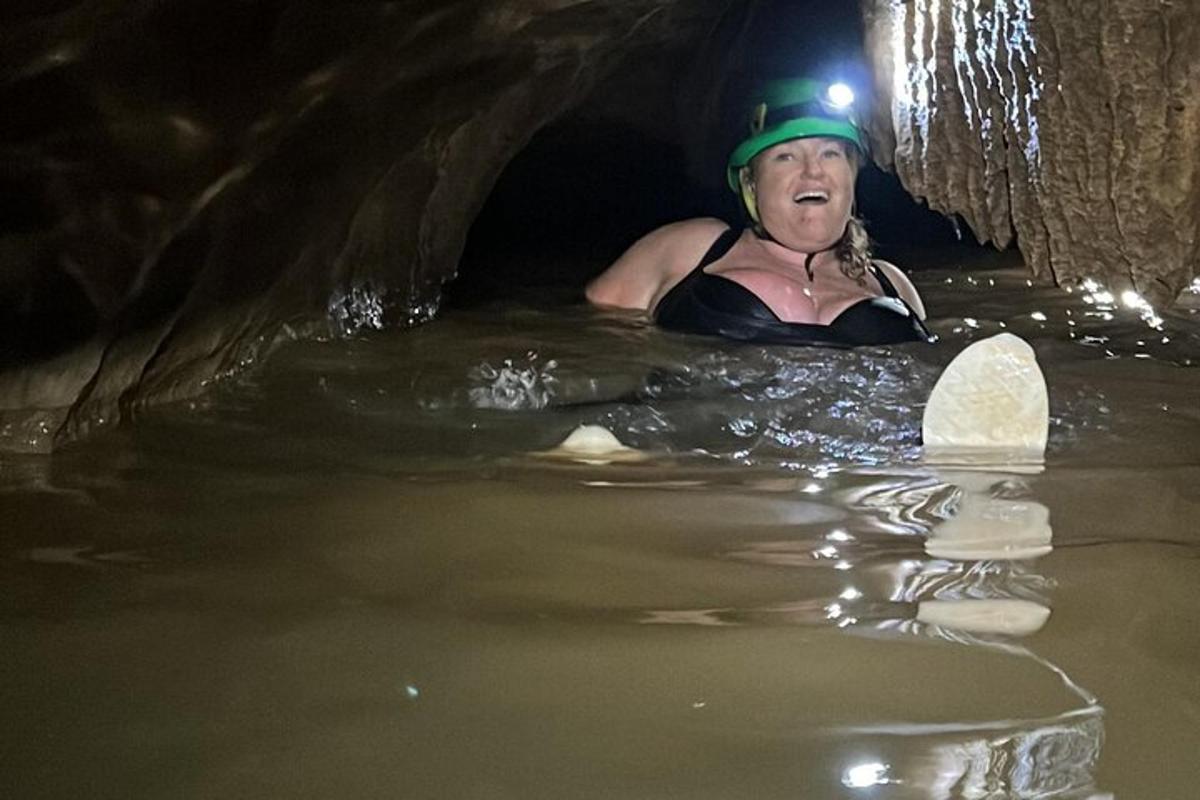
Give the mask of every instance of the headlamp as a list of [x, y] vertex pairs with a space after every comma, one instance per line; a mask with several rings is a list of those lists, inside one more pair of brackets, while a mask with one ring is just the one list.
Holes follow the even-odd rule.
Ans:
[[845, 83], [839, 82], [835, 82], [828, 87], [826, 93], [826, 97], [829, 103], [836, 108], [844, 109], [848, 109], [853, 105], [855, 98], [854, 92], [850, 86]]
[[846, 83], [836, 82], [825, 87], [803, 102], [771, 107], [764, 103], [759, 105], [754, 111], [751, 123], [751, 131], [756, 134], [781, 123], [787, 120], [808, 117], [838, 120], [846, 120], [857, 126], [858, 118], [854, 108], [855, 94], [852, 88]]

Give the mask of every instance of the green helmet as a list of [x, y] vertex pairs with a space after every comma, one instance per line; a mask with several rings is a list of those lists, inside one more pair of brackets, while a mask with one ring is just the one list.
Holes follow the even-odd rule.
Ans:
[[809, 78], [773, 80], [762, 88], [754, 104], [751, 119], [751, 135], [734, 149], [727, 166], [727, 179], [734, 192], [740, 191], [738, 173], [759, 153], [781, 142], [808, 137], [832, 137], [845, 139], [853, 143], [862, 151], [866, 151], [865, 140], [858, 126], [853, 108], [853, 92], [843, 84], [831, 84]]

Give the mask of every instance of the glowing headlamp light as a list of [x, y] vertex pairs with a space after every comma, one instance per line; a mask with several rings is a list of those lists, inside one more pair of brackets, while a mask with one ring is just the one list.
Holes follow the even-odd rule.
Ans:
[[847, 109], [854, 103], [855, 95], [850, 86], [841, 82], [837, 82], [830, 85], [826, 92], [826, 98], [829, 103], [836, 108], [841, 109]]
[[807, 100], [789, 105], [770, 107], [765, 103], [760, 104], [755, 110], [751, 125], [752, 133], [756, 134], [789, 120], [805, 117], [846, 120], [853, 124], [857, 124], [855, 111], [853, 105], [856, 98], [853, 90], [848, 84], [839, 81], [828, 85]]

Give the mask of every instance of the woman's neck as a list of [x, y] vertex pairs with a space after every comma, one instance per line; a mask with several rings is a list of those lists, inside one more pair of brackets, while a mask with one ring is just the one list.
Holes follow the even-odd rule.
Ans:
[[829, 266], [837, 264], [836, 243], [827, 248], [813, 252], [806, 252], [793, 250], [769, 238], [756, 234], [752, 234], [755, 241], [771, 259], [791, 267], [808, 271], [812, 274]]

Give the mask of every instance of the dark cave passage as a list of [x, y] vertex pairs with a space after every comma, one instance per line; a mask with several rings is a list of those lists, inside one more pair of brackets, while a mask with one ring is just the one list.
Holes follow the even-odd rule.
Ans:
[[[712, 169], [718, 180], [703, 183], [690, 176], [682, 143], [662, 140], [623, 123], [573, 116], [542, 129], [505, 169], [470, 230], [456, 280], [446, 286], [449, 305], [469, 304], [544, 288], [560, 291], [581, 290], [585, 282], [615, 260], [636, 239], [663, 224], [698, 216], [715, 216], [737, 226], [745, 222], [734, 196], [720, 181], [721, 164]], [[895, 176], [871, 165], [861, 171], [858, 181], [858, 209], [867, 224], [877, 255], [911, 269], [948, 265], [956, 260], [1013, 260], [976, 241], [968, 227], [929, 209], [906, 192]]]
[[[464, 305], [544, 289], [581, 295], [583, 285], [643, 235], [664, 224], [697, 216], [716, 216], [737, 227], [745, 222], [739, 203], [723, 182], [725, 157], [743, 135], [745, 95], [765, 79], [787, 75], [842, 76], [864, 94], [870, 85], [863, 59], [862, 29], [857, 9], [802, 2], [761, 3], [751, 15], [726, 22], [739, 30], [717, 31], [705, 49], [634, 54], [572, 112], [538, 131], [502, 172], [468, 234], [456, 278], [445, 286], [448, 305]], [[860, 172], [857, 185], [858, 213], [866, 221], [877, 255], [910, 270], [968, 260], [976, 264], [996, 251], [977, 243], [969, 228], [931, 210], [908, 194], [895, 176], [870, 164]]]
[[566, 120], [542, 130], [507, 167], [470, 230], [457, 279], [447, 287], [450, 302], [501, 296], [510, 290], [542, 286], [561, 288], [579, 286], [617, 258], [634, 240], [660, 225], [689, 217], [712, 215], [732, 218], [737, 210], [731, 199], [691, 180], [678, 146], [614, 122], [600, 123], [576, 118]]

